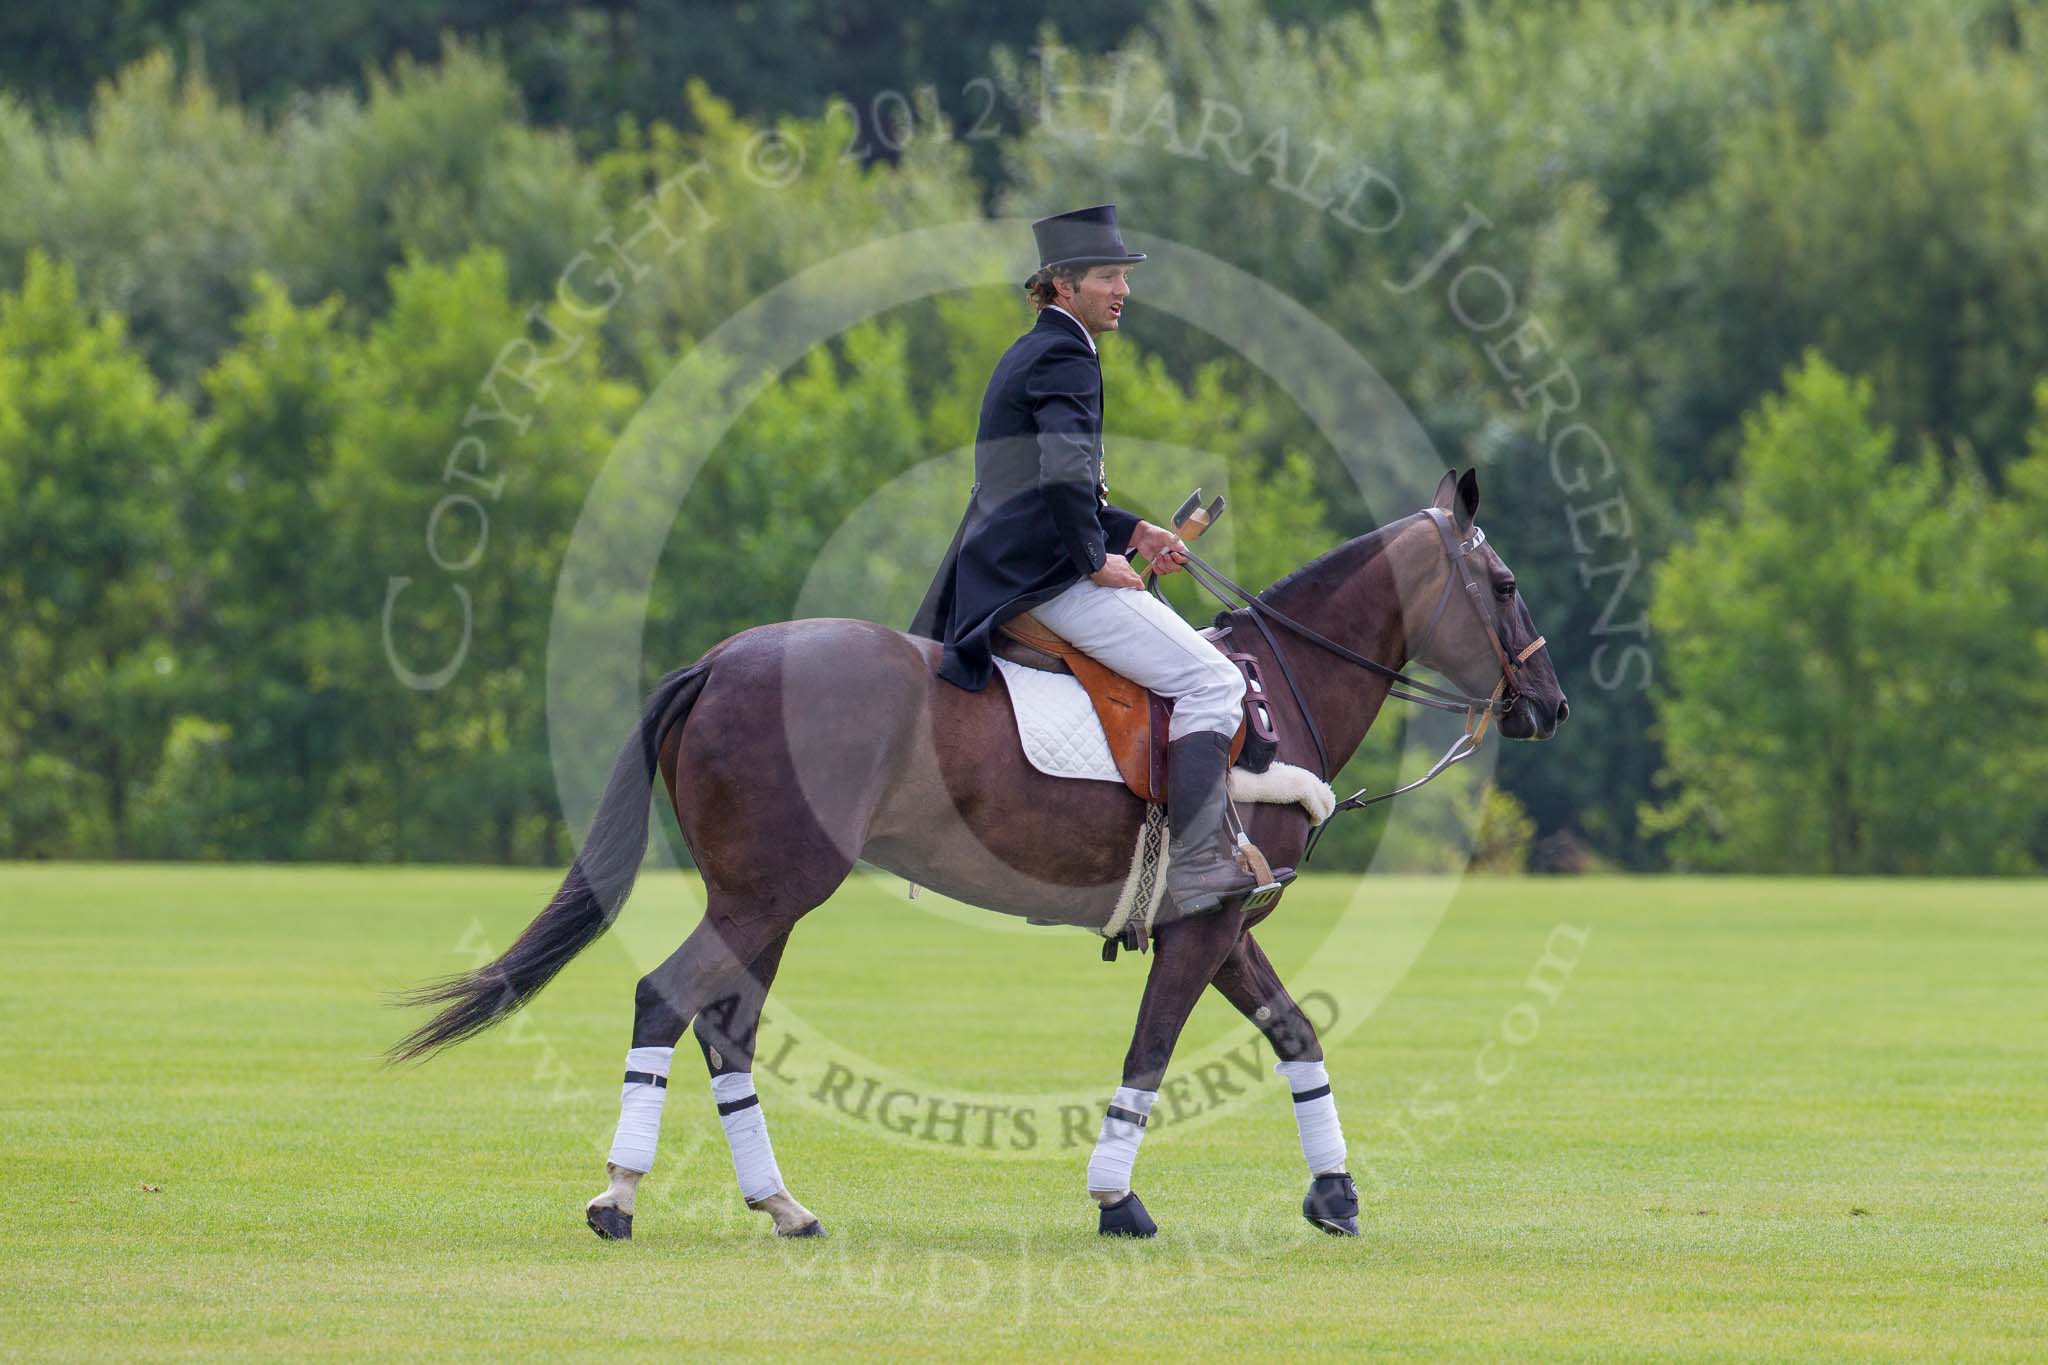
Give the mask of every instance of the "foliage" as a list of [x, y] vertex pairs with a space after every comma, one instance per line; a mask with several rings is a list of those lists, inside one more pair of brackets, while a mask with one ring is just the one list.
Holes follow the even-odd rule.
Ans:
[[[2024, 447], [2028, 393], [2048, 364], [2048, 167], [2038, 130], [2048, 123], [2041, 6], [1576, 4], [1568, 7], [1377, 5], [1366, 15], [1290, 27], [1280, 6], [1168, 4], [1120, 52], [1010, 69], [1017, 91], [1052, 107], [1012, 148], [1004, 202], [1020, 212], [1068, 197], [1117, 199], [1128, 222], [1223, 257], [1307, 305], [1388, 377], [1448, 463], [1480, 462], [1489, 531], [1516, 571], [1574, 702], [1568, 761], [1525, 747], [1503, 755], [1501, 775], [1548, 831], [1575, 828], [1604, 854], [1634, 863], [1651, 855], [1634, 819], [1656, 769], [1651, 695], [1671, 674], [1665, 634], [1644, 629], [1650, 566], [1718, 503], [1748, 411], [1808, 346], [1877, 381], [1879, 416], [1958, 464], [1998, 469]], [[1406, 509], [1362, 506], [1322, 440], [1299, 429], [1282, 433], [1311, 456], [1337, 528], [1348, 531]], [[1214, 349], [1203, 337], [1165, 334], [1157, 346], [1183, 366]], [[1410, 286], [1463, 227], [1466, 243], [1428, 283]], [[1561, 451], [1557, 434], [1577, 420], [1598, 438], [1585, 438]]]
[[385, 273], [411, 253], [447, 257], [487, 242], [506, 255], [521, 295], [535, 297], [603, 223], [596, 186], [560, 137], [527, 126], [503, 71], [458, 45], [431, 71], [403, 62], [359, 99], [315, 96], [268, 123], [231, 104], [199, 77], [180, 78], [162, 53], [141, 60], [96, 90], [85, 129], [33, 122], [0, 96], [0, 282], [14, 283], [22, 254], [37, 248], [71, 262], [92, 305], [120, 313], [157, 374], [184, 387], [234, 339], [234, 320], [253, 302], [256, 274], [269, 273], [303, 300], [339, 293], [361, 322], [386, 307]]
[[842, 98], [863, 111], [867, 143], [887, 153], [894, 104], [882, 95], [930, 86], [954, 96], [953, 115], [971, 126], [980, 120], [982, 105], [966, 106], [962, 91], [983, 69], [991, 46], [1027, 46], [1043, 23], [1093, 50], [1109, 46], [1145, 15], [1143, 0], [1047, 0], [1034, 6], [995, 6], [971, 0], [931, 0], [909, 7], [883, 0], [782, 0], [738, 6], [691, 0], [646, 5], [624, 0], [536, 5], [512, 0], [467, 0], [456, 6], [421, 5], [404, 0], [341, 0], [300, 11], [247, 0], [153, 0], [114, 8], [67, 6], [48, 0], [18, 0], [0, 26], [0, 83], [65, 108], [82, 104], [95, 84], [156, 49], [174, 50], [194, 69], [264, 111], [284, 109], [304, 90], [369, 85], [393, 61], [435, 59], [450, 37], [487, 41], [537, 120], [600, 138], [624, 115], [637, 121], [678, 120], [689, 82], [712, 80], [747, 113], [817, 115], [828, 98]]
[[1670, 781], [1679, 793], [1645, 822], [1671, 835], [1681, 865], [1850, 873], [1943, 873], [1961, 870], [2025, 870], [2038, 817], [2029, 770], [2039, 768], [2041, 745], [2031, 734], [1979, 723], [2036, 676], [2035, 639], [2047, 621], [2036, 595], [2016, 596], [1997, 565], [2009, 552], [1981, 478], [1924, 450], [1915, 458], [1896, 458], [1894, 432], [1874, 422], [1875, 390], [1811, 356], [1747, 423], [1729, 508], [1706, 519], [1658, 570], [1653, 617], [1669, 639], [1674, 678], [1658, 700]]
[[0, 671], [0, 750], [17, 760], [0, 766], [0, 806], [8, 850], [20, 855], [131, 853], [126, 776], [151, 762], [176, 661], [172, 637], [177, 614], [193, 604], [178, 601], [177, 489], [191, 458], [189, 413], [180, 402], [163, 397], [142, 362], [127, 348], [120, 318], [87, 313], [70, 267], [31, 254], [20, 292], [0, 298], [0, 620], [6, 667]]
[[1486, 783], [1476, 794], [1466, 814], [1472, 849], [1471, 868], [1476, 871], [1494, 874], [1518, 874], [1527, 870], [1535, 832], [1534, 822], [1514, 796], [1492, 783]]
[[[2048, 214], [2046, 6], [2019, 4], [1459, 3], [978, 7], [470, 6], [453, 15], [363, 0], [284, 21], [240, 0], [197, 0], [103, 14], [28, 3], [0, 21], [0, 853], [556, 861], [566, 851], [549, 763], [543, 670], [560, 561], [589, 489], [635, 415], [663, 441], [712, 416], [660, 408], [662, 382], [688, 357], [725, 364], [719, 327], [802, 272], [921, 228], [1115, 198], [1128, 228], [1200, 249], [1304, 306], [1381, 372], [1435, 450], [1424, 466], [1479, 464], [1488, 534], [1515, 570], [1574, 704], [1556, 744], [1501, 747], [1497, 777], [1546, 840], [1619, 864], [2015, 871], [2048, 862], [2043, 756], [2008, 721], [2047, 700], [2039, 596], [2048, 469]], [[832, 611], [903, 623], [960, 512], [976, 406], [992, 360], [1030, 319], [1012, 288], [932, 297], [861, 321], [754, 392], [693, 484], [645, 614], [650, 676], [755, 620]], [[1169, 319], [1150, 299], [1201, 287], [1142, 267], [1123, 334], [1107, 343], [1109, 480], [1120, 503], [1163, 515], [1196, 483], [1232, 502], [1205, 552], [1253, 586], [1410, 506], [1426, 489], [1376, 490], [1369, 506], [1330, 443], [1258, 364], [1260, 316]], [[496, 358], [521, 343], [574, 351], [493, 424], [482, 488], [447, 473]], [[1699, 582], [1758, 588], [1784, 649], [1755, 697], [1731, 689], [1752, 617]], [[1385, 789], [1405, 739], [1390, 720], [1336, 783]], [[469, 595], [470, 652], [439, 691], [403, 687], [392, 664], [449, 659], [465, 626], [456, 586]], [[1366, 865], [1384, 824], [1366, 816], [1332, 830], [1317, 865]], [[644, 275], [604, 254], [646, 225], [649, 195], [667, 212]], [[1761, 490], [1779, 482], [1831, 510], [1796, 538]], [[434, 523], [446, 546], [482, 551], [455, 575], [435, 565], [426, 526], [453, 492], [479, 497]], [[879, 145], [875, 90], [910, 96], [910, 136]], [[735, 173], [768, 139], [802, 167], [791, 180]], [[1787, 445], [1823, 439], [1859, 472], [1802, 470]], [[1869, 638], [1906, 622], [1921, 648], [1879, 668]], [[987, 122], [959, 94], [986, 70], [1003, 96]], [[411, 579], [391, 655], [379, 611], [397, 579]], [[1462, 227], [1466, 245], [1426, 283], [1406, 286]], [[1852, 728], [1810, 724], [1820, 695], [1860, 717]], [[1168, 594], [1192, 618], [1213, 610], [1183, 579]], [[1861, 566], [1857, 599], [1820, 564]], [[1595, 437], [1562, 454], [1556, 436], [1575, 421]]]

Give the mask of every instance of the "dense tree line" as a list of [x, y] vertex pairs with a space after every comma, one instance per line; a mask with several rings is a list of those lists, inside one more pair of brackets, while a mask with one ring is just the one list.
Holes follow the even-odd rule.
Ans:
[[981, 73], [992, 46], [1028, 47], [1047, 26], [1088, 51], [1109, 48], [1145, 16], [1143, 0], [1048, 0], [1032, 6], [991, 5], [970, 0], [926, 0], [913, 6], [882, 0], [786, 0], [740, 5], [684, 0], [663, 3], [484, 0], [423, 4], [410, 0], [350, 0], [298, 9], [250, 0], [155, 0], [111, 6], [20, 0], [0, 24], [0, 83], [40, 106], [76, 111], [85, 108], [95, 85], [152, 53], [164, 52], [254, 110], [281, 113], [310, 91], [345, 89], [360, 94], [400, 57], [431, 63], [447, 37], [488, 45], [517, 89], [524, 109], [536, 123], [570, 130], [593, 149], [607, 144], [621, 119], [680, 122], [688, 113], [684, 91], [694, 81], [708, 82], [744, 116], [818, 115], [828, 101], [844, 101], [860, 116], [862, 141], [873, 155], [888, 156], [899, 97], [923, 86], [957, 88]]
[[[848, 249], [918, 229], [1116, 198], [1130, 228], [1201, 249], [1307, 308], [1382, 374], [1445, 461], [1481, 466], [1488, 523], [1555, 646], [1575, 713], [1558, 745], [1503, 753], [1501, 773], [1552, 861], [1879, 872], [2036, 870], [2048, 861], [2043, 742], [2025, 724], [2048, 662], [2038, 532], [2048, 487], [2048, 98], [2040, 5], [1472, 5], [1075, 7], [1041, 34], [1012, 19], [765, 3], [732, 20], [631, 6], [476, 7], [439, 25], [489, 43], [449, 42], [388, 2], [323, 10], [331, 32], [280, 46], [258, 7], [203, 2], [126, 7], [107, 33], [53, 6], [14, 12], [0, 127], [0, 855], [559, 861], [567, 847], [550, 765], [544, 669], [560, 564], [593, 478], [675, 366], [750, 302]], [[1028, 319], [1015, 288], [987, 285], [889, 309], [820, 346], [742, 405], [671, 534], [646, 615], [649, 676], [755, 621], [827, 612], [906, 620], [958, 512], [976, 399], [993, 357]], [[1164, 511], [1195, 481], [1233, 494], [1216, 550], [1255, 582], [1404, 509], [1362, 503], [1338, 449], [1241, 339], [1143, 305], [1175, 284], [1140, 272], [1127, 335], [1108, 346], [1111, 478], [1121, 502]], [[1365, 820], [1325, 841], [1331, 865], [1363, 861], [1379, 827]], [[1517, 828], [1514, 805], [1465, 792], [1449, 817]], [[1391, 734], [1345, 776], [1379, 786], [1393, 772]], [[902, 91], [904, 123], [874, 122], [880, 89]], [[775, 48], [741, 30], [776, 23], [803, 40]]]

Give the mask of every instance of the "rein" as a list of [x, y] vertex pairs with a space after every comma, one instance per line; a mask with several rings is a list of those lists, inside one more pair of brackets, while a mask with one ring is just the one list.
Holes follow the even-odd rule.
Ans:
[[1547, 642], [1540, 634], [1511, 658], [1483, 602], [1483, 588], [1468, 560], [1486, 538], [1476, 525], [1468, 539], [1458, 540], [1448, 514], [1438, 507], [1423, 511], [1439, 533], [1451, 571], [1422, 637], [1425, 643], [1432, 638], [1446, 611], [1455, 587], [1461, 584], [1496, 655], [1501, 671], [1490, 696], [1482, 697], [1436, 686], [1349, 649], [1285, 614], [1236, 583], [1190, 550], [1184, 550], [1190, 575], [1230, 610], [1235, 596], [1266, 641], [1317, 752], [1319, 778], [1335, 776], [1326, 743], [1269, 621], [1345, 661], [1389, 680], [1388, 696], [1435, 710], [1466, 714], [1465, 728], [1433, 766], [1419, 778], [1381, 795], [1367, 798], [1365, 788], [1340, 801], [1326, 820], [1312, 831], [1301, 859], [1305, 865], [1330, 820], [1338, 812], [1365, 808], [1419, 788], [1477, 751], [1495, 717], [1504, 715], [1519, 701], [1519, 669]]

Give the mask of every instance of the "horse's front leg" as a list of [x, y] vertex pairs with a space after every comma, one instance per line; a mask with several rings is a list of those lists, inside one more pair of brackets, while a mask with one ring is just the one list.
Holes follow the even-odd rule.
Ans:
[[1357, 1236], [1359, 1203], [1355, 1184], [1346, 1169], [1346, 1145], [1314, 1025], [1289, 994], [1249, 930], [1239, 938], [1214, 977], [1214, 987], [1263, 1033], [1278, 1059], [1276, 1070], [1287, 1080], [1292, 1094], [1301, 1147], [1311, 1175], [1311, 1187], [1302, 1207], [1305, 1219], [1330, 1234]]
[[1100, 1207], [1099, 1230], [1105, 1235], [1150, 1237], [1157, 1227], [1130, 1186], [1130, 1178], [1145, 1127], [1174, 1046], [1196, 1002], [1244, 932], [1245, 918], [1241, 910], [1228, 909], [1163, 926], [1157, 931], [1152, 962], [1119, 1087], [1109, 1104], [1088, 1169], [1088, 1189]]

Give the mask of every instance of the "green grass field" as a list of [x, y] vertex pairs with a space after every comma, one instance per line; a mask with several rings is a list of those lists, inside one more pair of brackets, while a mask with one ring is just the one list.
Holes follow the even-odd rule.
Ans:
[[[0, 867], [0, 1209], [0, 1355], [19, 1358], [257, 1355], [693, 1357], [718, 1352], [945, 1357], [1364, 1354], [1374, 1357], [2041, 1357], [2048, 1347], [2048, 902], [2038, 884], [1657, 880], [1465, 881], [1414, 965], [1330, 1052], [1331, 1071], [1368, 1207], [1356, 1242], [1318, 1236], [1297, 1215], [1306, 1180], [1284, 1091], [1271, 1077], [1214, 1115], [1149, 1135], [1134, 1180], [1164, 1230], [1155, 1242], [1104, 1244], [1083, 1189], [1086, 1146], [1006, 1154], [900, 1139], [811, 1100], [827, 1040], [934, 1094], [1106, 1092], [1114, 1085], [1147, 960], [1100, 964], [1093, 939], [939, 915], [879, 879], [854, 884], [797, 930], [773, 1002], [809, 1030], [763, 1093], [784, 1175], [832, 1232], [825, 1242], [778, 1243], [741, 1204], [700, 1071], [679, 1056], [659, 1166], [643, 1191], [632, 1244], [602, 1244], [582, 1226], [581, 1205], [600, 1188], [639, 957], [687, 929], [689, 888], [673, 876], [643, 886], [617, 938], [599, 942], [514, 1022], [414, 1071], [382, 1070], [376, 1056], [406, 1025], [379, 993], [469, 964], [479, 942], [507, 943], [553, 888], [552, 874], [496, 871]], [[1309, 959], [1354, 888], [1328, 877], [1301, 883], [1263, 940], [1282, 971]], [[1213, 998], [1183, 1040], [1191, 1059], [1250, 1033]], [[1391, 926], [1434, 893], [1425, 883], [1387, 883], [1354, 912]], [[1564, 925], [1577, 954], [1571, 969], [1532, 973]]]

